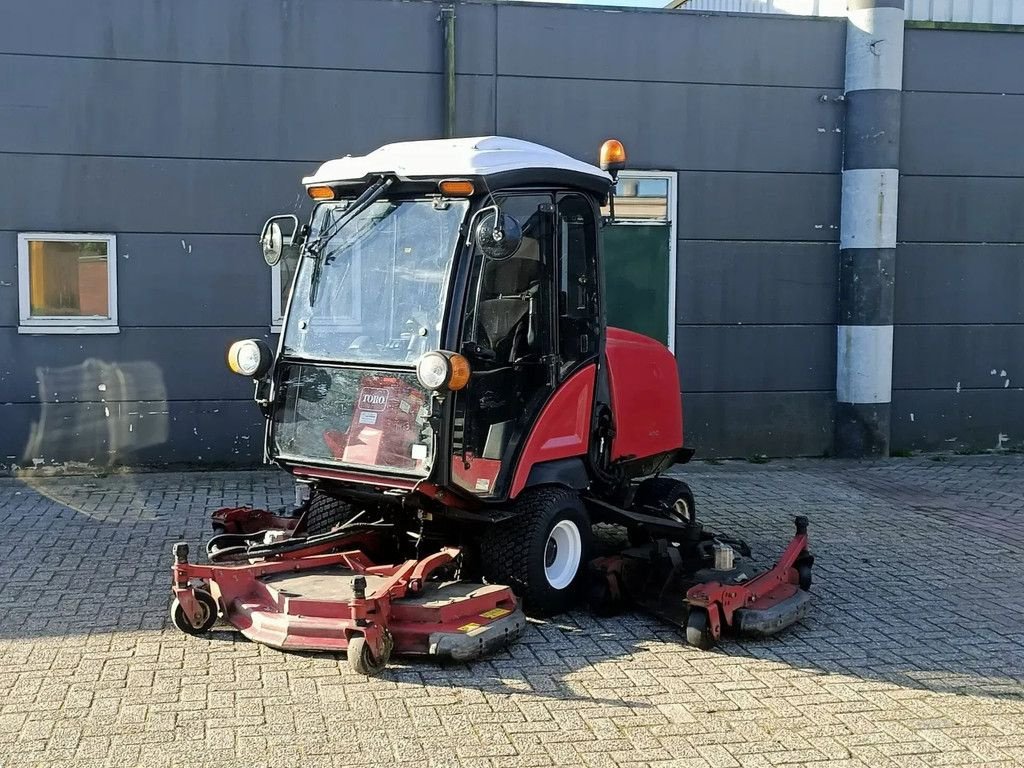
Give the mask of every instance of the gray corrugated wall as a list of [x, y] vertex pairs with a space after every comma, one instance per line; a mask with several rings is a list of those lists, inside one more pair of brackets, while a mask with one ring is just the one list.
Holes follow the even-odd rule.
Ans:
[[[115, 408], [168, 415], [168, 438], [127, 458], [140, 461], [251, 461], [259, 457], [260, 423], [246, 382], [227, 373], [222, 357], [229, 340], [270, 333], [270, 279], [255, 246], [255, 234], [267, 214], [303, 206], [299, 178], [327, 157], [363, 152], [387, 141], [438, 136], [442, 129], [441, 42], [437, 3], [376, 0], [107, 0], [86, 4], [66, 0], [39, 0], [7, 7], [0, 36], [0, 339], [0, 404], [0, 464], [21, 457], [30, 426], [40, 415], [37, 369], [67, 368], [93, 358], [122, 365], [153, 362], [160, 379], [137, 385], [133, 401]], [[820, 454], [831, 445], [835, 371], [835, 334], [844, 35], [843, 20], [728, 16], [517, 5], [458, 5], [458, 134], [504, 133], [538, 140], [588, 159], [609, 135], [625, 140], [633, 167], [679, 171], [677, 339], [689, 441], [707, 455]], [[903, 152], [907, 170], [897, 285], [896, 448], [948, 440], [947, 377], [963, 377], [957, 424], [1012, 411], [1019, 389], [995, 392], [987, 372], [1010, 364], [1021, 321], [1019, 178], [1022, 161], [1011, 130], [1019, 94], [1020, 55], [1000, 35], [918, 31], [909, 35]], [[120, 334], [113, 336], [18, 336], [15, 233], [39, 229], [109, 231], [118, 235]], [[972, 378], [952, 364], [953, 352], [985, 361]], [[970, 149], [953, 140], [961, 130], [986, 137]], [[990, 425], [976, 433], [983, 445], [994, 441]], [[86, 402], [111, 398], [83, 390]]]
[[[71, 398], [151, 420], [165, 419], [168, 439], [122, 456], [126, 461], [251, 462], [260, 460], [261, 419], [251, 399], [251, 385], [226, 371], [223, 354], [232, 339], [270, 335], [270, 271], [261, 263], [255, 235], [269, 213], [306, 207], [299, 179], [324, 159], [348, 152], [363, 153], [383, 142], [441, 134], [441, 64], [434, 4], [378, 2], [374, 0], [250, 0], [216, 3], [199, 0], [38, 0], [6, 6], [0, 37], [0, 245], [0, 465], [22, 460], [106, 459], [87, 436], [78, 447], [61, 424], [90, 433], [96, 408], [55, 403]], [[16, 232], [33, 230], [114, 232], [117, 234], [119, 335], [26, 336], [17, 334]], [[39, 379], [94, 358], [130, 371], [151, 362], [144, 387], [132, 377], [123, 395], [95, 388], [40, 393]], [[45, 440], [48, 454], [23, 456], [32, 426], [42, 415], [44, 399], [48, 428], [60, 440]]]
[[473, 55], [460, 58], [460, 134], [498, 132], [538, 141], [591, 160], [602, 141], [612, 135], [625, 141], [631, 168], [679, 171], [677, 332], [676, 347], [683, 387], [687, 439], [704, 455], [821, 454], [831, 446], [835, 375], [835, 299], [841, 151], [844, 25], [841, 20], [723, 16], [501, 5], [459, 8], [460, 35], [473, 25]]
[[902, 170], [897, 257], [892, 419], [894, 448], [915, 449], [1014, 447], [1024, 445], [1024, 143], [1020, 140], [1024, 118], [1024, 30], [1018, 32], [910, 29], [906, 33], [901, 161]]

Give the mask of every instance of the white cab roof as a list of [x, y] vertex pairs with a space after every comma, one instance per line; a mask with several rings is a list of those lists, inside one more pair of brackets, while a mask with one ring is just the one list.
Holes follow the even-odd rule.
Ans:
[[325, 162], [314, 175], [303, 178], [304, 185], [328, 184], [361, 180], [372, 174], [396, 174], [399, 178], [485, 176], [510, 171], [530, 169], [559, 169], [588, 175], [611, 183], [611, 176], [597, 167], [538, 144], [511, 138], [492, 136], [484, 137], [415, 141], [388, 144], [364, 156], [349, 156]]

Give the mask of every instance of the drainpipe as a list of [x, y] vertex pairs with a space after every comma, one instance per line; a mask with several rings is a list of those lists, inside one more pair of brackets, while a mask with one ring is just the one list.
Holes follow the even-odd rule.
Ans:
[[443, 68], [444, 90], [444, 137], [449, 138], [455, 137], [456, 113], [456, 66], [455, 5], [446, 5], [441, 7], [439, 19], [443, 26]]
[[846, 119], [841, 202], [837, 384], [835, 452], [840, 457], [888, 456], [890, 441], [893, 340], [893, 315], [898, 196], [900, 126], [904, 28], [904, 0], [848, 0], [845, 84]]

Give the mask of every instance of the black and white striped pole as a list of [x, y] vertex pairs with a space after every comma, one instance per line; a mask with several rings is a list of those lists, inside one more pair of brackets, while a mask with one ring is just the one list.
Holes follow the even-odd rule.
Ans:
[[840, 232], [839, 302], [835, 452], [838, 456], [855, 457], [887, 455], [889, 451], [892, 378], [894, 281], [898, 198], [900, 123], [903, 60], [904, 0], [848, 0], [845, 85], [846, 116]]

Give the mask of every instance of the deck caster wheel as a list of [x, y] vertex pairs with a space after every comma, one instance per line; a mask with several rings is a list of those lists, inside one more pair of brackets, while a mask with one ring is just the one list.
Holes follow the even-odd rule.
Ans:
[[707, 611], [701, 608], [690, 608], [686, 623], [686, 640], [689, 645], [705, 650], [710, 649], [715, 642], [711, 629]]
[[377, 676], [384, 670], [390, 658], [392, 645], [390, 636], [386, 636], [384, 646], [384, 652], [379, 659], [375, 658], [365, 637], [360, 635], [350, 639], [346, 652], [349, 666], [354, 672], [366, 676]]
[[797, 564], [798, 581], [800, 589], [804, 591], [810, 591], [812, 583], [812, 568], [810, 564]]
[[210, 630], [218, 618], [218, 607], [216, 599], [209, 593], [204, 590], [194, 589], [193, 593], [200, 608], [200, 620], [198, 624], [193, 624], [177, 597], [173, 599], [170, 610], [171, 621], [176, 628], [182, 632], [191, 635], [201, 635]]

